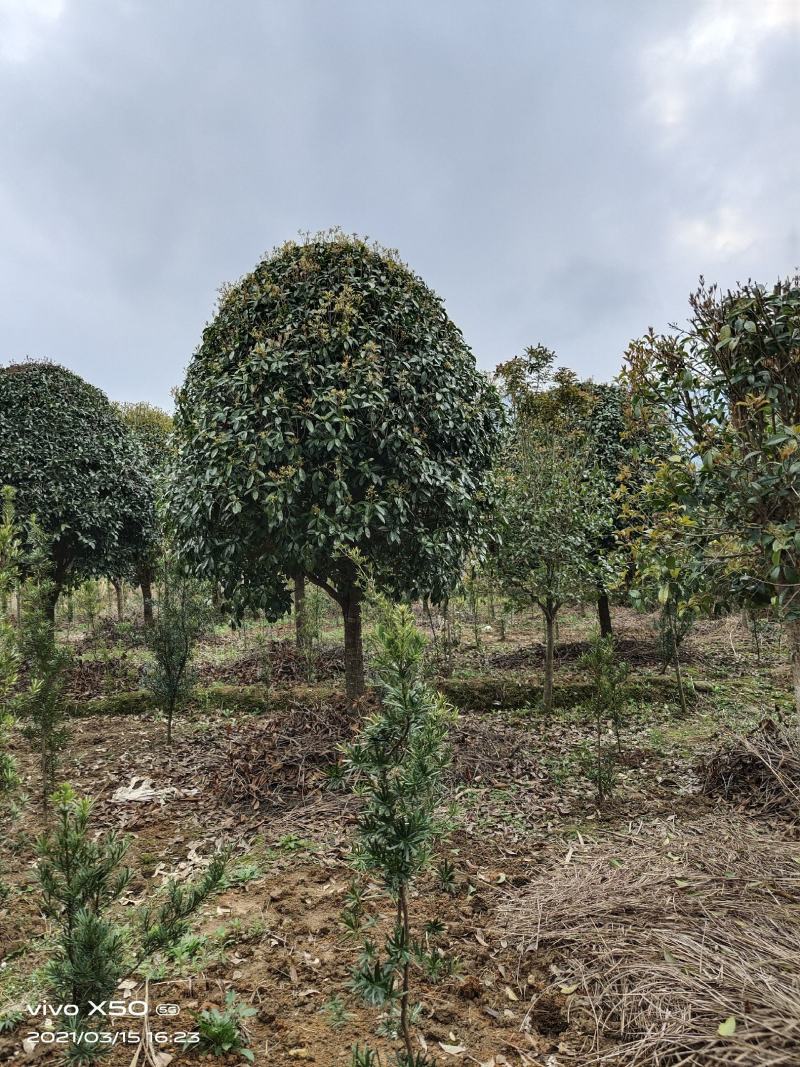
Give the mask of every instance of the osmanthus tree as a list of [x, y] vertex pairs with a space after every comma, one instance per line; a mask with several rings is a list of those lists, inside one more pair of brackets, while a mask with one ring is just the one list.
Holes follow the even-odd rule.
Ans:
[[[593, 463], [604, 480], [613, 522], [604, 526], [596, 548], [598, 559], [605, 562], [598, 570], [597, 605], [601, 637], [611, 636], [613, 630], [610, 603], [612, 592], [631, 588], [634, 581], [641, 539], [648, 536], [649, 515], [644, 513], [652, 507], [651, 487], [661, 464], [673, 451], [673, 435], [663, 413], [643, 408], [634, 398], [626, 375], [622, 373], [610, 383], [581, 382], [587, 397], [586, 411], [581, 423]], [[611, 575], [613, 589], [605, 583]]]
[[603, 580], [599, 574], [608, 564], [595, 553], [596, 544], [612, 522], [604, 478], [589, 462], [575, 440], [557, 440], [531, 430], [515, 442], [500, 479], [499, 540], [496, 559], [498, 572], [509, 595], [520, 603], [538, 606], [544, 618], [546, 636], [543, 707], [548, 714], [552, 708], [556, 616], [566, 603], [584, 600]]
[[613, 519], [601, 524], [599, 537], [594, 546], [596, 589], [582, 589], [582, 596], [595, 596], [601, 634], [608, 637], [613, 631], [610, 605], [611, 583], [618, 586], [619, 570], [632, 571], [632, 552], [638, 531], [631, 520], [631, 498], [638, 495], [652, 474], [653, 458], [668, 455], [662, 423], [651, 418], [648, 424], [640, 417], [633, 417], [629, 385], [622, 375], [609, 384], [580, 379], [567, 368], [552, 369], [556, 355], [542, 345], [530, 347], [520, 356], [500, 365], [498, 372], [515, 423], [537, 425], [539, 431], [560, 439], [568, 437], [579, 443], [579, 450], [595, 481], [605, 483], [606, 507]]
[[671, 663], [674, 667], [680, 705], [683, 715], [687, 713], [686, 689], [681, 661], [680, 646], [699, 615], [712, 610], [716, 599], [716, 571], [725, 569], [724, 561], [717, 567], [719, 553], [714, 552], [709, 538], [680, 501], [684, 494], [683, 487], [697, 475], [688, 460], [678, 467], [677, 454], [671, 463], [662, 463], [642, 495], [648, 500], [646, 526], [632, 548], [635, 576], [630, 593], [632, 602], [640, 608], [659, 611], [659, 643], [664, 669]]
[[33, 516], [49, 547], [52, 587], [51, 616], [61, 589], [95, 575], [119, 573], [132, 553], [149, 537], [154, 521], [152, 498], [140, 449], [105, 395], [72, 372], [50, 362], [31, 361], [0, 367], [0, 484], [14, 487], [18, 525], [24, 530]]
[[[143, 402], [117, 404], [117, 410], [142, 449], [154, 503], [156, 503], [167, 472], [173, 421], [172, 416], [156, 406]], [[152, 589], [156, 564], [157, 546], [156, 530], [154, 526], [152, 537], [143, 541], [133, 560], [133, 574], [142, 591], [144, 623], [147, 627], [153, 625], [153, 600]]]
[[[683, 479], [681, 501], [706, 536], [715, 534], [711, 541], [715, 554], [740, 561], [738, 583], [743, 570], [752, 574], [752, 585], [769, 586], [787, 632], [792, 656], [795, 704], [800, 711], [800, 277], [791, 277], [770, 288], [751, 282], [724, 293], [703, 282], [691, 299], [691, 316], [687, 330], [664, 336], [649, 335], [630, 347], [630, 375], [645, 402], [662, 404], [685, 451], [690, 455], [696, 477]], [[679, 452], [674, 463], [684, 462]]]
[[458, 579], [467, 551], [483, 538], [493, 456], [501, 435], [503, 412], [496, 390], [476, 368], [473, 356], [436, 295], [392, 251], [334, 231], [280, 246], [237, 284], [224, 291], [215, 319], [207, 326], [178, 397], [175, 430], [176, 454], [169, 506], [177, 547], [200, 575], [220, 584], [235, 614], [250, 604], [275, 619], [289, 609], [287, 579], [304, 576], [331, 595], [343, 611], [347, 692], [353, 698], [364, 688], [361, 624], [362, 587], [352, 550], [361, 554], [380, 589], [393, 596], [443, 598]]
[[543, 705], [547, 714], [552, 710], [555, 627], [558, 614], [565, 603], [582, 599], [589, 593], [608, 584], [609, 561], [596, 551], [599, 544], [612, 528], [613, 516], [606, 478], [598, 466], [581, 421], [587, 410], [583, 389], [571, 373], [562, 370], [551, 376], [554, 354], [540, 345], [498, 369], [511, 410], [512, 429], [498, 471], [499, 503], [495, 566], [508, 593], [519, 602], [538, 606], [544, 617], [546, 637]]

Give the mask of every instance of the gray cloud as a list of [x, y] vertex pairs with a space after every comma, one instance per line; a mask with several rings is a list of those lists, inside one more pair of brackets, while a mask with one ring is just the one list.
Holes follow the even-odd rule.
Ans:
[[795, 0], [692, 0], [647, 6], [632, 0], [482, 0], [239, 0], [233, 5], [204, 0], [0, 0], [0, 234], [0, 359], [48, 356], [74, 369], [118, 399], [147, 399], [167, 406], [223, 282], [246, 272], [265, 250], [300, 231], [339, 225], [393, 246], [438, 291], [486, 369], [539, 340], [557, 349], [560, 361], [600, 379], [616, 372], [628, 338], [684, 316], [688, 294], [700, 272], [726, 283], [751, 275], [768, 281], [800, 264], [797, 81], [800, 9]]

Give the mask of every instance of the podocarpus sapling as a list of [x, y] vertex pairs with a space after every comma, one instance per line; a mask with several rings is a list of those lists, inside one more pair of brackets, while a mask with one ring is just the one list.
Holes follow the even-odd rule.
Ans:
[[[346, 767], [363, 802], [353, 854], [354, 866], [380, 880], [395, 904], [394, 926], [385, 939], [383, 951], [365, 936], [361, 960], [353, 975], [353, 986], [369, 1004], [386, 1007], [404, 1046], [396, 1061], [403, 1067], [422, 1067], [432, 1061], [413, 1047], [411, 1029], [418, 1009], [411, 1002], [411, 963], [424, 960], [424, 943], [412, 937], [410, 891], [416, 877], [430, 865], [436, 842], [447, 824], [439, 812], [444, 795], [443, 774], [450, 758], [447, 735], [454, 713], [425, 680], [423, 657], [425, 642], [408, 609], [385, 604], [380, 605], [374, 668], [380, 694], [380, 709], [368, 717], [357, 739], [345, 749]], [[355, 1049], [353, 1064], [370, 1063], [371, 1049]]]
[[77, 796], [67, 784], [53, 794], [55, 826], [38, 841], [38, 876], [42, 888], [44, 911], [56, 928], [56, 946], [45, 972], [51, 993], [58, 1003], [74, 1005], [77, 1013], [64, 1016], [74, 1038], [65, 1046], [68, 1063], [91, 1063], [110, 1047], [103, 1038], [106, 1015], [92, 1007], [113, 998], [120, 981], [135, 971], [152, 954], [176, 944], [187, 931], [189, 917], [221, 882], [225, 871], [226, 855], [216, 854], [198, 881], [188, 885], [169, 882], [165, 900], [143, 909], [129, 934], [111, 913], [135, 872], [123, 863], [130, 841], [111, 831], [93, 839], [89, 826], [91, 802]]
[[20, 658], [27, 671], [29, 685], [16, 697], [15, 708], [22, 723], [22, 732], [37, 755], [40, 769], [40, 800], [46, 818], [49, 813], [49, 799], [55, 785], [59, 761], [68, 736], [64, 673], [70, 661], [69, 652], [58, 645], [52, 614], [54, 591], [48, 547], [44, 536], [35, 524], [31, 524], [29, 539], [35, 547], [27, 553], [25, 564], [29, 577], [24, 584], [18, 641]]
[[212, 609], [198, 583], [184, 575], [175, 561], [166, 558], [162, 564], [162, 579], [157, 610], [153, 622], [147, 630], [147, 644], [153, 656], [153, 662], [145, 676], [146, 683], [163, 710], [167, 723], [167, 743], [171, 745], [174, 714], [191, 691], [194, 681], [192, 661], [197, 641], [212, 625]]

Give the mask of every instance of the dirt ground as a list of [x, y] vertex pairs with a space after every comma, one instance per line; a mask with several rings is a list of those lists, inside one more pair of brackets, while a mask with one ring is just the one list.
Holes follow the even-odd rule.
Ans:
[[[632, 698], [626, 713], [613, 794], [601, 806], [586, 766], [595, 728], [581, 695], [580, 655], [594, 620], [587, 610], [562, 621], [557, 682], [564, 698], [549, 722], [539, 708], [541, 630], [536, 620], [516, 619], [503, 642], [491, 621], [482, 623], [478, 648], [465, 625], [454, 678], [442, 683], [462, 707], [454, 733], [449, 788], [455, 806], [452, 831], [440, 850], [456, 870], [454, 885], [445, 886], [434, 869], [417, 885], [411, 904], [416, 930], [435, 919], [444, 925], [430, 940], [450, 962], [437, 983], [415, 973], [416, 994], [422, 1005], [417, 1038], [439, 1064], [536, 1065], [543, 1067], [590, 1064], [615, 1054], [619, 1063], [800, 1063], [800, 1042], [768, 1059], [752, 1058], [747, 1033], [762, 1033], [758, 1002], [732, 1004], [738, 1034], [727, 1036], [724, 1013], [685, 1020], [687, 1035], [703, 1023], [705, 1044], [683, 1044], [667, 1031], [642, 1045], [642, 1032], [606, 1010], [579, 941], [556, 922], [552, 885], [574, 894], [585, 870], [600, 871], [599, 894], [620, 869], [633, 871], [647, 848], [647, 868], [666, 863], [669, 892], [658, 882], [658, 915], [675, 916], [677, 896], [701, 870], [703, 892], [725, 883], [746, 835], [749, 852], [786, 858], [768, 888], [771, 904], [785, 906], [782, 922], [797, 938], [800, 850], [792, 811], [767, 811], [745, 790], [727, 797], [704, 790], [704, 764], [732, 732], [750, 731], [765, 715], [783, 717], [788, 709], [788, 676], [775, 631], [767, 632], [757, 659], [751, 637], [739, 618], [702, 623], [687, 640], [683, 659], [693, 686], [691, 715], [681, 718], [671, 677], [660, 672], [650, 620], [619, 608], [615, 616], [620, 652], [631, 665]], [[129, 861], [137, 872], [122, 904], [129, 915], [171, 877], [192, 878], [218, 847], [233, 848], [227, 886], [204, 905], [176, 953], [155, 960], [124, 990], [131, 998], [178, 1006], [178, 1015], [150, 1016], [150, 1028], [168, 1035], [192, 1029], [197, 1011], [222, 1004], [227, 989], [257, 1010], [246, 1022], [256, 1064], [346, 1066], [358, 1041], [380, 1047], [388, 1065], [397, 1043], [375, 1035], [381, 1013], [360, 1003], [348, 985], [359, 950], [339, 920], [352, 875], [347, 857], [357, 810], [353, 797], [331, 788], [329, 769], [359, 720], [338, 694], [342, 658], [334, 631], [325, 635], [311, 683], [291, 649], [290, 629], [273, 628], [264, 640], [221, 632], [201, 652], [199, 697], [177, 722], [174, 746], [166, 749], [164, 720], [155, 712], [75, 717], [60, 777], [94, 800], [92, 826], [131, 834]], [[18, 817], [6, 821], [0, 843], [0, 865], [10, 892], [0, 904], [0, 1018], [43, 999], [39, 970], [47, 958], [51, 934], [41, 916], [35, 869], [35, 763], [20, 738], [13, 745], [29, 798]], [[80, 640], [70, 685], [76, 702], [136, 688], [143, 654], [129, 634], [124, 641]], [[56, 1063], [59, 1053], [41, 1045], [25, 1052], [22, 1042], [38, 1021], [27, 1016], [0, 1031], [0, 1061]], [[736, 907], [758, 909], [765, 888], [752, 878], [741, 885]], [[166, 1036], [159, 1065], [196, 1063], [199, 1055], [182, 1051]], [[369, 887], [369, 907], [381, 929], [392, 908], [377, 886]], [[696, 849], [708, 838], [727, 860], [712, 868]], [[136, 1048], [118, 1045], [104, 1062], [130, 1065]], [[569, 922], [593, 922], [591, 900]], [[227, 684], [214, 700], [203, 700], [203, 689]], [[140, 1018], [115, 1028], [142, 1030]], [[603, 724], [604, 743], [611, 744], [610, 724]]]

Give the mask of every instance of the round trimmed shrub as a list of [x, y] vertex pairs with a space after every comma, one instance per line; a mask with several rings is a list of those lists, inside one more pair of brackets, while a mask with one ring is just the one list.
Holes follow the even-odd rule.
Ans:
[[354, 696], [363, 686], [360, 627], [362, 577], [355, 549], [383, 590], [395, 596], [445, 597], [457, 580], [467, 552], [482, 539], [491, 463], [503, 421], [499, 399], [436, 295], [391, 251], [336, 232], [282, 245], [239, 282], [223, 291], [217, 314], [205, 330], [178, 399], [175, 427], [176, 459], [171, 512], [178, 544], [200, 574], [220, 583], [235, 612], [254, 604], [274, 619], [288, 609], [287, 577], [305, 577], [327, 591], [340, 605], [344, 618], [348, 691]]

